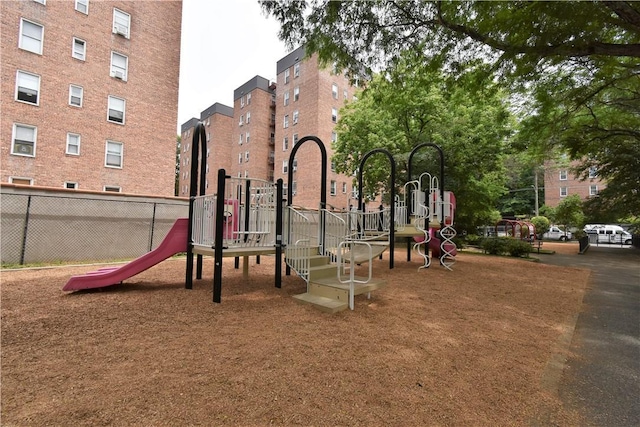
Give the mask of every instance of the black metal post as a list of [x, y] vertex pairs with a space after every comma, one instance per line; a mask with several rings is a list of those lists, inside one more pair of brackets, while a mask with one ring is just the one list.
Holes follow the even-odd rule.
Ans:
[[22, 265], [24, 264], [26, 250], [26, 246], [28, 230], [29, 225], [30, 209], [32, 197], [31, 195], [28, 195], [27, 207], [23, 229], [23, 235], [21, 251], [20, 260], [19, 264]]
[[[202, 164], [206, 165], [206, 131], [203, 123], [199, 122], [195, 127], [192, 141], [191, 156], [189, 212], [188, 214], [187, 259], [185, 285], [185, 289], [192, 289], [193, 277], [193, 245], [192, 241], [193, 227], [193, 206], [195, 198], [198, 193], [198, 152], [201, 147], [202, 156]], [[204, 193], [204, 184], [205, 180], [204, 176], [205, 167], [200, 169], [200, 190], [202, 196]], [[198, 255], [198, 263], [201, 276], [202, 257]]]
[[213, 291], [213, 302], [217, 303], [221, 302], [222, 268], [223, 264], [223, 234], [225, 225], [223, 220], [225, 212], [225, 181], [227, 177], [225, 169], [219, 169], [218, 174], [217, 194], [216, 203], [216, 218], [214, 244], [214, 268]]
[[275, 250], [276, 250], [275, 257], [275, 288], [281, 288], [282, 270], [282, 261], [283, 239], [283, 221], [284, 217], [283, 212], [283, 180], [279, 178], [276, 182], [276, 214], [275, 231], [276, 235]]

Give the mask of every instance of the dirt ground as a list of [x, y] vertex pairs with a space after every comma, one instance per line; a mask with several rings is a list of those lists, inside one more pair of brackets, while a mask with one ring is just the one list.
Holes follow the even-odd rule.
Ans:
[[[291, 296], [305, 291], [305, 283], [296, 276], [284, 277], [281, 290], [274, 287], [273, 257], [262, 257], [260, 266], [251, 257], [250, 280], [242, 280], [242, 270], [233, 269], [233, 259], [225, 259], [221, 305], [212, 303], [213, 260], [205, 260], [205, 279], [194, 282], [194, 290], [184, 290], [185, 258], [170, 259], [119, 285], [100, 291], [66, 293], [61, 290], [69, 277], [97, 267], [73, 267], [1, 272], [1, 378], [2, 426], [178, 426], [185, 425], [292, 426], [442, 426], [581, 425], [580, 415], [564, 409], [549, 381], [550, 361], [559, 354], [561, 336], [572, 328], [572, 319], [580, 310], [590, 270], [558, 267], [518, 259], [461, 253], [451, 272], [437, 265], [418, 271], [418, 259], [406, 262], [406, 249], [397, 249], [394, 269], [389, 271], [387, 259], [374, 263], [374, 277], [385, 277], [389, 286], [373, 293], [370, 300], [358, 295], [355, 310], [331, 315], [298, 303]], [[577, 254], [577, 245], [545, 243], [545, 247]]]

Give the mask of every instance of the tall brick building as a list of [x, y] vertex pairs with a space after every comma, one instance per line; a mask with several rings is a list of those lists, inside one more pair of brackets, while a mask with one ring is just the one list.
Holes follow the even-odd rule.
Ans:
[[106, 1], [84, 0], [67, 1], [23, 0], [0, 2], [2, 46], [1, 75], [1, 181], [22, 184], [74, 189], [156, 195], [174, 195], [175, 154], [182, 1]]
[[[296, 152], [296, 165], [289, 165], [289, 157], [293, 147], [299, 139], [305, 136], [316, 136], [323, 141], [328, 154], [327, 189], [327, 204], [337, 208], [346, 208], [355, 203], [351, 197], [353, 193], [353, 177], [337, 174], [331, 160], [332, 151], [331, 144], [338, 139], [334, 128], [338, 120], [338, 112], [347, 100], [353, 100], [356, 89], [345, 76], [320, 67], [316, 55], [306, 59], [304, 48], [298, 48], [277, 62], [277, 82], [273, 83], [262, 77], [256, 76], [234, 90], [234, 106], [228, 113], [233, 116], [231, 138], [226, 140], [227, 148], [223, 139], [213, 139], [216, 135], [221, 136], [226, 134], [223, 128], [209, 120], [203, 112], [199, 121], [204, 122], [210, 149], [210, 155], [217, 160], [215, 166], [210, 160], [207, 175], [209, 183], [215, 182], [217, 170], [223, 167], [230, 176], [247, 176], [273, 181], [282, 178], [286, 185], [289, 167], [293, 168], [294, 204], [312, 208], [319, 207], [320, 196], [321, 158], [319, 149], [315, 143], [308, 142]], [[183, 157], [188, 154], [189, 146], [197, 120], [193, 118], [182, 125]], [[183, 158], [181, 164], [181, 195], [188, 195], [189, 178], [188, 161]], [[210, 186], [205, 191], [210, 194], [216, 191]]]
[[599, 178], [595, 168], [590, 169], [588, 178], [585, 180], [581, 180], [572, 173], [571, 168], [575, 165], [564, 161], [559, 162], [549, 161], [544, 164], [545, 174], [544, 178], [545, 194], [545, 205], [551, 207], [556, 207], [560, 201], [570, 195], [577, 194], [582, 200], [595, 196], [606, 187], [606, 183]]

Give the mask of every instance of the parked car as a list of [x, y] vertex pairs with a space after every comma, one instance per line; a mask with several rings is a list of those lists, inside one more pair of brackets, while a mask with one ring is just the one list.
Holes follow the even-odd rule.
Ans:
[[596, 224], [587, 224], [583, 230], [589, 235], [591, 241], [596, 240], [597, 243], [612, 243], [630, 245], [632, 244], [632, 235], [626, 231], [620, 226], [616, 225]]
[[551, 240], [566, 241], [571, 240], [573, 234], [569, 231], [562, 231], [559, 227], [555, 226], [551, 226], [549, 230], [543, 234], [543, 240]]

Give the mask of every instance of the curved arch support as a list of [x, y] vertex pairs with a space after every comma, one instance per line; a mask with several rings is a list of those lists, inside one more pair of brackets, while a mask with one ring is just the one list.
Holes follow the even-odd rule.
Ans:
[[394, 251], [395, 229], [395, 209], [393, 205], [395, 202], [395, 185], [396, 165], [395, 160], [390, 152], [384, 148], [375, 148], [364, 155], [360, 163], [358, 171], [358, 211], [364, 211], [363, 194], [363, 174], [364, 166], [368, 158], [377, 153], [384, 153], [388, 158], [391, 165], [391, 175], [390, 180], [391, 194], [390, 199], [393, 207], [390, 210], [390, 244], [389, 267], [391, 270], [394, 266]]
[[292, 204], [293, 192], [292, 184], [293, 180], [293, 169], [292, 165], [294, 164], [295, 156], [301, 145], [308, 141], [314, 141], [319, 147], [321, 154], [322, 167], [321, 174], [320, 203], [320, 209], [324, 209], [326, 206], [326, 189], [327, 167], [327, 152], [324, 144], [317, 136], [305, 136], [298, 141], [292, 149], [288, 161], [289, 163], [287, 181], [287, 205], [289, 206]]

